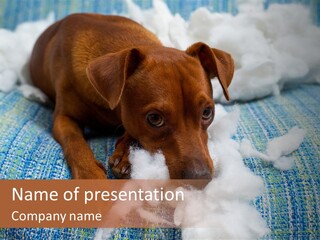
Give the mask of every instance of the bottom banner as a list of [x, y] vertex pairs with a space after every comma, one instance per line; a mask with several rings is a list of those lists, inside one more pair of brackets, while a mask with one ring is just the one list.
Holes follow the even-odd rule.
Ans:
[[1, 212], [0, 227], [71, 227], [95, 227], [114, 228], [127, 227], [131, 228], [152, 227], [177, 227], [178, 222], [175, 222], [175, 213], [178, 207], [183, 205], [190, 190], [195, 189], [201, 189], [207, 185], [208, 180], [0, 180]]

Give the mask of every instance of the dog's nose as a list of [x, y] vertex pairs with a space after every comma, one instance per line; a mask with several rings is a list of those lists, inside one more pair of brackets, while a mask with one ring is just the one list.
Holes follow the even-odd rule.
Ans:
[[182, 178], [187, 179], [212, 179], [212, 174], [208, 166], [205, 162], [204, 160], [194, 160], [190, 161], [187, 161], [186, 164], [186, 168], [182, 173]]

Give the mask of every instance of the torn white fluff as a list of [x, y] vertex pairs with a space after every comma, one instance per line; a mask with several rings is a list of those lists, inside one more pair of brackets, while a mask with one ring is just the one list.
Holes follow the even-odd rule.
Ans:
[[[300, 82], [310, 81], [320, 83], [320, 29], [312, 24], [309, 10], [301, 5], [291, 4], [282, 5], [276, 4], [271, 5], [265, 12], [263, 8], [263, 1], [239, 1], [239, 13], [234, 16], [228, 13], [211, 13], [207, 8], [200, 8], [191, 14], [190, 18], [187, 22], [178, 14], [172, 15], [163, 1], [154, 0], [153, 9], [141, 10], [131, 0], [127, 0], [129, 12], [128, 16], [139, 22], [157, 35], [165, 45], [175, 47], [183, 50], [195, 42], [202, 41], [213, 47], [221, 49], [231, 53], [235, 61], [236, 69], [229, 91], [232, 100], [248, 100], [273, 94], [278, 95], [284, 83], [301, 81]], [[225, 102], [222, 89], [217, 81], [213, 81], [215, 98]]]
[[97, 240], [104, 240], [111, 239], [113, 233], [115, 229], [111, 228], [98, 228], [95, 233], [94, 239]]
[[34, 44], [39, 35], [51, 24], [54, 22], [54, 18], [53, 14], [49, 14], [48, 19], [35, 22], [28, 22], [18, 25], [14, 32], [4, 29], [0, 29], [0, 91], [8, 92], [18, 85], [23, 95], [26, 97], [32, 96], [40, 101], [45, 101], [46, 99], [43, 93], [39, 90], [29, 85], [31, 83], [27, 69], [26, 64], [30, 56]]
[[31, 100], [37, 101], [42, 103], [46, 103], [49, 101], [47, 96], [38, 88], [28, 84], [22, 84], [22, 85], [18, 87], [19, 91], [23, 94], [22, 95]]
[[[184, 50], [194, 42], [202, 41], [213, 47], [221, 49], [231, 53], [235, 61], [236, 68], [233, 80], [229, 92], [232, 100], [247, 100], [279, 93], [284, 83], [293, 82], [320, 82], [320, 29], [311, 23], [310, 10], [300, 5], [290, 4], [282, 5], [272, 4], [267, 11], [263, 11], [263, 1], [239, 1], [239, 14], [234, 16], [227, 13], [212, 13], [205, 8], [200, 8], [191, 14], [190, 18], [187, 22], [178, 14], [173, 15], [162, 0], [154, 0], [153, 8], [146, 10], [142, 10], [131, 0], [127, 0], [128, 8], [127, 16], [142, 24], [157, 35], [164, 45]], [[18, 26], [14, 32], [0, 28], [0, 91], [9, 91], [17, 85], [19, 76], [21, 82], [25, 85], [25, 74], [21, 74], [21, 70], [24, 64], [28, 60], [33, 45], [39, 35], [54, 20], [52, 15], [46, 20], [30, 23], [24, 23]], [[217, 81], [213, 81], [215, 98], [220, 101], [225, 101], [221, 87]], [[30, 94], [42, 99], [44, 98], [36, 92], [22, 91], [26, 97]]]
[[[136, 179], [169, 179], [169, 172], [167, 167], [165, 161], [164, 155], [159, 152], [152, 155], [147, 151], [143, 149], [137, 149], [131, 148], [130, 151], [130, 155], [129, 160], [132, 165], [131, 172], [131, 178]], [[143, 159], [143, 161], [140, 160]]]
[[[208, 133], [210, 137], [208, 144], [210, 154], [214, 161], [215, 171], [215, 177], [202, 191], [196, 190], [185, 190], [185, 200], [178, 205], [174, 214], [174, 223], [177, 227], [181, 227], [183, 239], [214, 239], [219, 238], [226, 239], [252, 239], [261, 237], [270, 231], [259, 213], [250, 203], [253, 200], [263, 192], [263, 182], [261, 178], [255, 175], [244, 165], [239, 149], [239, 144], [230, 137], [235, 134], [240, 112], [238, 108], [227, 114], [221, 105], [217, 105], [215, 121], [209, 129]], [[153, 156], [143, 150], [131, 149], [130, 158], [132, 165], [132, 176], [135, 178], [161, 176], [162, 172], [168, 173], [167, 167], [164, 163], [164, 157], [159, 153]], [[153, 214], [144, 209], [139, 209], [143, 206], [135, 206], [137, 211], [150, 220], [155, 218], [158, 223], [161, 216]], [[96, 239], [107, 239], [103, 237], [103, 229], [99, 229]], [[111, 229], [106, 229], [106, 234], [110, 233]]]
[[[178, 205], [175, 211], [174, 218], [174, 224], [182, 229], [182, 233], [183, 239], [214, 239], [218, 238], [227, 239], [253, 239], [261, 237], [268, 233], [269, 229], [259, 213], [250, 203], [253, 200], [263, 192], [263, 182], [261, 178], [255, 175], [244, 165], [240, 151], [245, 149], [243, 143], [240, 148], [239, 144], [231, 138], [235, 134], [240, 112], [237, 106], [234, 111], [227, 114], [221, 105], [216, 105], [216, 118], [212, 126], [208, 129], [209, 139], [208, 145], [211, 156], [214, 161], [215, 171], [215, 177], [202, 191], [196, 190], [185, 190], [185, 200]], [[271, 140], [267, 145], [267, 151], [269, 159], [273, 158], [277, 159], [275, 166], [288, 169], [289, 166], [284, 167], [279, 164], [283, 160], [283, 165], [287, 164], [286, 159], [281, 155], [287, 155], [298, 148], [303, 139], [305, 132], [301, 129], [294, 127], [285, 135]], [[164, 159], [158, 153], [155, 158], [143, 150], [135, 150], [131, 152], [130, 160], [132, 164], [132, 172], [133, 176], [161, 176], [157, 172], [168, 172], [167, 167], [163, 163]], [[146, 210], [140, 209], [146, 214], [158, 220], [159, 216], [152, 214]], [[264, 158], [265, 154], [260, 153], [255, 150], [256, 156]], [[246, 153], [250, 155], [253, 153], [250, 148], [247, 148]], [[154, 167], [153, 163], [158, 161], [161, 162]], [[144, 166], [144, 173], [141, 168], [143, 164], [147, 164]]]
[[[181, 227], [183, 239], [255, 239], [261, 237], [270, 231], [259, 213], [250, 203], [253, 200], [262, 193], [263, 187], [263, 183], [261, 178], [253, 174], [243, 163], [241, 154], [239, 152], [239, 144], [230, 137], [235, 134], [240, 112], [237, 107], [233, 112], [226, 113], [220, 105], [216, 105], [216, 118], [213, 124], [208, 130], [210, 137], [208, 145], [210, 153], [213, 159], [216, 173], [214, 178], [206, 187], [203, 191], [196, 190], [190, 191], [185, 190], [185, 201], [179, 204], [175, 212], [174, 218], [175, 224]], [[192, 225], [193, 228], [187, 227]]]
[[[235, 134], [240, 112], [238, 108], [227, 114], [221, 105], [216, 105], [216, 119], [208, 131], [210, 138], [208, 144], [210, 153], [214, 161], [215, 169], [215, 178], [208, 184], [204, 190], [185, 190], [185, 200], [177, 206], [174, 215], [174, 224], [182, 229], [182, 233], [183, 239], [255, 239], [263, 236], [270, 231], [259, 213], [250, 203], [253, 200], [263, 192], [263, 183], [261, 178], [253, 174], [244, 164], [239, 149], [245, 156], [255, 154], [265, 160], [265, 155], [269, 159], [278, 159], [276, 162], [279, 166], [279, 160], [286, 160], [282, 155], [287, 155], [298, 148], [305, 134], [304, 130], [294, 127], [285, 135], [271, 140], [267, 145], [267, 155], [254, 150], [247, 144], [247, 140], [243, 141], [240, 148], [239, 144], [231, 138]], [[165, 171], [168, 175], [168, 170], [164, 162], [164, 157], [159, 153], [153, 156], [143, 150], [131, 150], [130, 160], [132, 164], [132, 176], [142, 177], [149, 176], [159, 178]], [[141, 212], [149, 219], [155, 219], [159, 222], [161, 217], [149, 212], [143, 208], [136, 211]], [[104, 230], [99, 228], [98, 233], [101, 234]], [[105, 238], [96, 236], [96, 239], [107, 239]], [[289, 167], [280, 166], [282, 170]], [[111, 231], [108, 228], [107, 233]], [[287, 165], [286, 161], [282, 162]]]
[[248, 139], [243, 139], [240, 146], [240, 150], [243, 157], [257, 157], [265, 161], [272, 162], [273, 166], [281, 170], [286, 170], [291, 169], [294, 165], [294, 160], [289, 157], [284, 157], [289, 154], [298, 148], [302, 142], [306, 134], [305, 130], [301, 129], [297, 127], [293, 127], [287, 134], [279, 137], [275, 138], [267, 143], [266, 154], [262, 153], [253, 148], [251, 144]]

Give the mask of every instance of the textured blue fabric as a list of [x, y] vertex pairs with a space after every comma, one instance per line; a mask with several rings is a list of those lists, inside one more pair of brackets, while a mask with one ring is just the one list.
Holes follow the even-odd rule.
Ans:
[[[9, 0], [0, 2], [0, 6], [2, 10], [0, 12], [0, 27], [11, 29], [15, 29], [16, 25], [22, 22], [36, 20], [46, 18], [50, 12], [54, 12], [57, 19], [59, 19], [71, 13], [78, 12], [96, 12], [110, 14], [122, 13], [127, 11], [127, 4], [121, 0], [110, 0], [106, 1], [94, 0], [90, 1], [84, 0]], [[227, 0], [223, 1], [217, 0], [191, 0], [186, 1], [180, 0], [166, 0], [167, 5], [173, 13], [178, 13], [187, 19], [192, 11], [201, 6], [206, 6], [212, 11], [236, 13], [236, 0]], [[141, 7], [145, 9], [152, 7], [152, 0], [135, 0], [134, 2], [138, 4]]]
[[296, 166], [291, 170], [287, 171], [280, 171], [271, 166], [266, 164], [255, 158], [248, 158], [244, 161], [254, 173], [262, 177], [265, 184], [265, 190], [263, 195], [256, 200], [254, 204], [266, 221], [272, 232], [266, 239], [320, 239], [320, 135], [320, 85], [310, 85], [285, 91], [278, 97], [271, 97], [261, 100], [240, 105], [241, 113], [238, 131], [234, 138], [238, 141], [244, 137], [250, 140], [258, 150], [264, 151], [268, 140], [269, 140], [287, 133], [289, 129], [295, 126], [299, 126], [307, 131], [306, 137], [298, 150], [291, 154], [295, 161]]
[[[110, 0], [106, 1], [98, 0], [29, 0], [0, 0], [0, 27], [2, 27], [13, 30], [19, 23], [26, 21], [31, 21], [46, 18], [50, 12], [54, 12], [57, 19], [59, 19], [71, 13], [78, 12], [96, 12], [110, 14], [122, 13], [127, 11], [127, 6], [124, 0]], [[167, 4], [172, 13], [178, 13], [187, 20], [191, 12], [200, 7], [206, 7], [213, 12], [229, 12], [233, 14], [237, 14], [237, 0], [173, 0], [164, 0]], [[315, 23], [320, 25], [320, 0], [263, 0], [266, 9], [271, 3], [301, 3], [309, 7], [310, 7], [313, 17]], [[134, 0], [139, 6], [145, 9], [152, 7], [152, 0]]]
[[[291, 171], [280, 171], [255, 158], [246, 158], [245, 162], [250, 169], [263, 178], [265, 185], [265, 193], [254, 202], [255, 207], [261, 212], [272, 232], [266, 239], [303, 239], [307, 238], [320, 239], [320, 174], [320, 107], [320, 85], [303, 85], [302, 87], [284, 91], [280, 97], [272, 97], [239, 105], [241, 112], [238, 130], [234, 138], [238, 141], [245, 137], [249, 139], [259, 151], [264, 151], [268, 140], [284, 134], [295, 125], [307, 130], [307, 135], [299, 149], [292, 154], [297, 165]], [[0, 154], [0, 179], [23, 179], [27, 178], [48, 179], [70, 178], [70, 172], [63, 159], [62, 150], [51, 137], [52, 110], [22, 97], [18, 92], [14, 91], [7, 94], [0, 93], [0, 141], [1, 145]], [[94, 229], [1, 229], [0, 234], [0, 239], [90, 239], [94, 233]], [[113, 239], [180, 239], [182, 233], [177, 229], [118, 229], [114, 235]], [[88, 139], [97, 159], [105, 164], [114, 149], [115, 138], [99, 138]], [[234, 106], [226, 106], [230, 111]]]

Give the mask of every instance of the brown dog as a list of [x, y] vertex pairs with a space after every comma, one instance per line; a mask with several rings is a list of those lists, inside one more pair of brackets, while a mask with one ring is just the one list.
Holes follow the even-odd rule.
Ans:
[[62, 147], [66, 158], [71, 169], [73, 178], [106, 178], [104, 167], [95, 158], [84, 137], [83, 126], [101, 126], [105, 128], [117, 127], [122, 124], [126, 133], [118, 140], [115, 151], [109, 162], [115, 175], [120, 178], [130, 177], [130, 164], [128, 160], [129, 148], [135, 142], [150, 152], [161, 150], [165, 156], [171, 178], [210, 178], [213, 173], [213, 164], [207, 148], [207, 129], [214, 117], [214, 104], [210, 79], [217, 76], [228, 100], [228, 87], [233, 77], [234, 65], [230, 55], [220, 50], [210, 48], [202, 43], [196, 43], [185, 51], [164, 47], [155, 36], [140, 25], [123, 17], [92, 14], [73, 14], [53, 24], [37, 40], [30, 61], [30, 71], [34, 84], [47, 94], [55, 103], [53, 134]]

